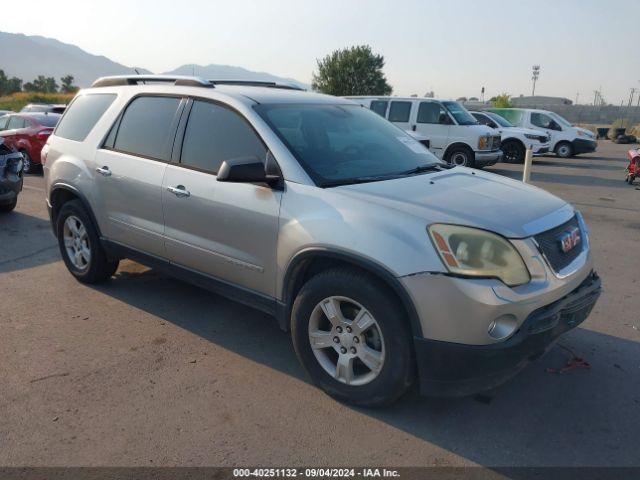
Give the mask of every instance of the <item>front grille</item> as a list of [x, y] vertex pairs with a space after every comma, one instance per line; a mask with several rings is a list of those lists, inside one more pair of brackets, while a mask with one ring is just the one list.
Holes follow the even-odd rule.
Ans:
[[[575, 216], [567, 222], [559, 226], [545, 232], [539, 234], [534, 237], [541, 251], [552, 268], [555, 272], [559, 272], [577, 258], [584, 248], [585, 243], [584, 232], [580, 228], [578, 220]], [[573, 230], [574, 228], [578, 228], [580, 232], [580, 243], [566, 253], [562, 251], [561, 237], [565, 234]]]

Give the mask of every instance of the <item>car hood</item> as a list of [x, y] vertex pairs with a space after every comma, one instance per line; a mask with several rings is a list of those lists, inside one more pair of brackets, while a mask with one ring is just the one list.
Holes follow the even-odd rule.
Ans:
[[579, 127], [574, 127], [576, 130], [585, 133], [589, 138], [594, 139], [595, 139], [595, 136], [593, 132], [589, 130]]
[[470, 226], [492, 231], [510, 238], [526, 238], [566, 222], [574, 213], [573, 207], [557, 197], [539, 188], [498, 175], [460, 167], [445, 171], [390, 180], [337, 187], [342, 194], [359, 199], [369, 204], [374, 204], [423, 218], [426, 225], [434, 223], [449, 223]]

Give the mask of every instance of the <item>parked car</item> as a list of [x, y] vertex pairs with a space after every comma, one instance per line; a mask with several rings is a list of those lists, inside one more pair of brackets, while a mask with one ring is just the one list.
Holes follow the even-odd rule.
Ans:
[[470, 112], [479, 123], [487, 126], [499, 132], [501, 136], [501, 149], [504, 155], [502, 160], [508, 163], [523, 163], [525, 158], [526, 149], [530, 147], [534, 155], [540, 155], [549, 152], [549, 145], [550, 139], [548, 135], [542, 134], [538, 130], [516, 127], [501, 116], [492, 112], [479, 112], [473, 111]]
[[41, 150], [62, 115], [52, 113], [38, 114], [27, 114], [19, 113], [7, 115], [0, 117], [0, 137], [3, 138], [7, 145], [15, 148], [21, 152], [24, 158], [24, 173], [32, 173], [41, 167]]
[[67, 106], [64, 104], [37, 104], [33, 103], [27, 105], [21, 109], [20, 113], [54, 113], [61, 114], [65, 111]]
[[512, 124], [519, 127], [535, 129], [550, 136], [550, 150], [556, 153], [560, 158], [568, 158], [577, 154], [595, 152], [597, 145], [594, 133], [586, 129], [576, 127], [559, 115], [550, 111], [534, 109], [506, 108], [493, 108], [488, 110], [503, 117]]
[[43, 151], [47, 205], [64, 263], [78, 281], [90, 284], [110, 279], [122, 258], [133, 259], [274, 315], [284, 330], [290, 330], [297, 357], [317, 385], [340, 400], [373, 407], [395, 401], [417, 380], [423, 393], [433, 395], [465, 395], [496, 386], [546, 350], [564, 332], [577, 326], [588, 316], [600, 293], [600, 280], [593, 270], [587, 228], [581, 215], [571, 205], [545, 191], [505, 177], [443, 163], [408, 134], [371, 111], [346, 99], [281, 88], [218, 84], [192, 77], [125, 76], [101, 79], [77, 95]]
[[483, 125], [479, 125], [473, 116], [458, 102], [412, 97], [364, 97], [347, 97], [374, 111], [406, 131], [415, 131], [428, 137], [430, 142], [430, 150], [438, 157], [449, 163], [456, 165], [480, 168], [494, 164], [501, 160], [502, 154], [500, 147], [501, 138], [495, 131]]
[[23, 181], [22, 171], [23, 165], [22, 155], [11, 147], [7, 146], [2, 138], [0, 138], [0, 213], [6, 213], [12, 211], [17, 205], [18, 196], [22, 189]]
[[0, 117], [1, 117], [8, 114], [13, 113], [15, 112], [8, 110], [0, 110]]

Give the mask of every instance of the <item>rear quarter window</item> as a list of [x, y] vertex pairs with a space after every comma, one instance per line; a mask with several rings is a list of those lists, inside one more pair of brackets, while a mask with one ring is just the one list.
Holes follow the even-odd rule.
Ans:
[[73, 101], [60, 121], [54, 133], [56, 136], [76, 141], [84, 141], [92, 129], [116, 98], [117, 94], [86, 94], [78, 97]]

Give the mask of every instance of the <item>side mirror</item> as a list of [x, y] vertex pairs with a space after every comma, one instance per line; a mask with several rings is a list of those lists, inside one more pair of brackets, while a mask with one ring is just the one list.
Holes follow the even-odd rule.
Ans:
[[275, 163], [276, 173], [273, 165], [269, 165], [271, 161], [276, 162], [269, 152], [267, 159], [267, 165], [257, 157], [247, 157], [231, 159], [224, 161], [219, 168], [217, 175], [217, 181], [223, 182], [246, 183], [264, 183], [274, 187], [280, 185], [281, 181], [281, 176]]
[[549, 126], [550, 129], [558, 131], [561, 131], [562, 129], [558, 123], [554, 121], [553, 120]]

